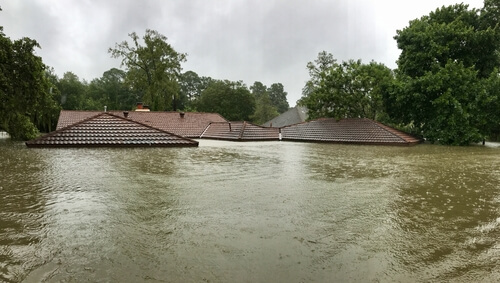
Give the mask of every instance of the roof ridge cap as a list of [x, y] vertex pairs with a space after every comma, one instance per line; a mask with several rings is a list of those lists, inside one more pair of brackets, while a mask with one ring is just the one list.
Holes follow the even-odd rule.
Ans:
[[[119, 115], [112, 113], [106, 112], [104, 112], [100, 114], [105, 114], [118, 118], [122, 120], [129, 121], [133, 123], [138, 124], [145, 127], [157, 130], [161, 132], [169, 134], [182, 139], [187, 140], [194, 141], [192, 139], [175, 134], [171, 132], [166, 131], [141, 122], [131, 119], [119, 116]], [[99, 115], [97, 115], [93, 117], [97, 117]]]

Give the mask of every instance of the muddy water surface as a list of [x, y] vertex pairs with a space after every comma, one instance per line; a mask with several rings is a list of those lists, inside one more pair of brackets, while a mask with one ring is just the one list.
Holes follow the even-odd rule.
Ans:
[[404, 147], [357, 146], [287, 142], [239, 143], [201, 140], [199, 148], [169, 149], [28, 149], [22, 144], [0, 138], [0, 282], [272, 282], [453, 282], [496, 281], [500, 275], [500, 148], [478, 147], [450, 147], [423, 145], [408, 148]]

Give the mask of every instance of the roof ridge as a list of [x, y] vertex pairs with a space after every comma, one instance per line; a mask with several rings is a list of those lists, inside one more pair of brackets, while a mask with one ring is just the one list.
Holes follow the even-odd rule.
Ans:
[[[104, 112], [100, 114], [105, 114], [118, 118], [122, 120], [129, 121], [133, 123], [138, 124], [144, 126], [148, 128], [154, 129], [177, 137], [187, 140], [194, 141], [192, 139], [175, 134], [158, 128], [152, 126], [141, 122], [130, 119], [111, 113], [107, 112]], [[96, 118], [100, 115], [97, 115], [93, 117]]]

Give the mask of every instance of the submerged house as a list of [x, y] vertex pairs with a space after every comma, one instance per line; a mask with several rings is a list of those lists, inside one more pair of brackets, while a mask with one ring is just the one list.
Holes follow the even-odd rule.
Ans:
[[[111, 111], [107, 112], [93, 111], [81, 111], [61, 110], [56, 131], [25, 143], [29, 147], [138, 147], [198, 146], [198, 142], [191, 139], [213, 139], [233, 141], [276, 141], [280, 140], [289, 141], [358, 144], [387, 145], [412, 145], [419, 144], [420, 140], [403, 132], [366, 118], [354, 118], [338, 120], [331, 118], [326, 118], [305, 122], [268, 127], [256, 125], [245, 121], [232, 122], [215, 113], [179, 112], [125, 111]], [[297, 116], [293, 112], [289, 112], [290, 117]], [[294, 119], [287, 118], [283, 120], [290, 122]]]
[[122, 117], [112, 113], [105, 112], [101, 112], [86, 118], [81, 119], [82, 115], [76, 115], [79, 119], [74, 123], [64, 127], [62, 126], [55, 131], [25, 143], [29, 147], [181, 147], [198, 146], [198, 142], [151, 126], [143, 123]]

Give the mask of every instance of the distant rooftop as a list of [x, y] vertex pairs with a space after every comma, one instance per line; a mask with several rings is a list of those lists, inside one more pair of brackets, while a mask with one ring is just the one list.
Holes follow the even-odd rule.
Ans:
[[307, 113], [308, 111], [306, 107], [297, 106], [293, 108], [292, 108], [278, 116], [267, 122], [263, 124], [263, 126], [268, 127], [274, 127], [278, 128], [295, 124], [301, 123], [306, 121], [308, 117]]

